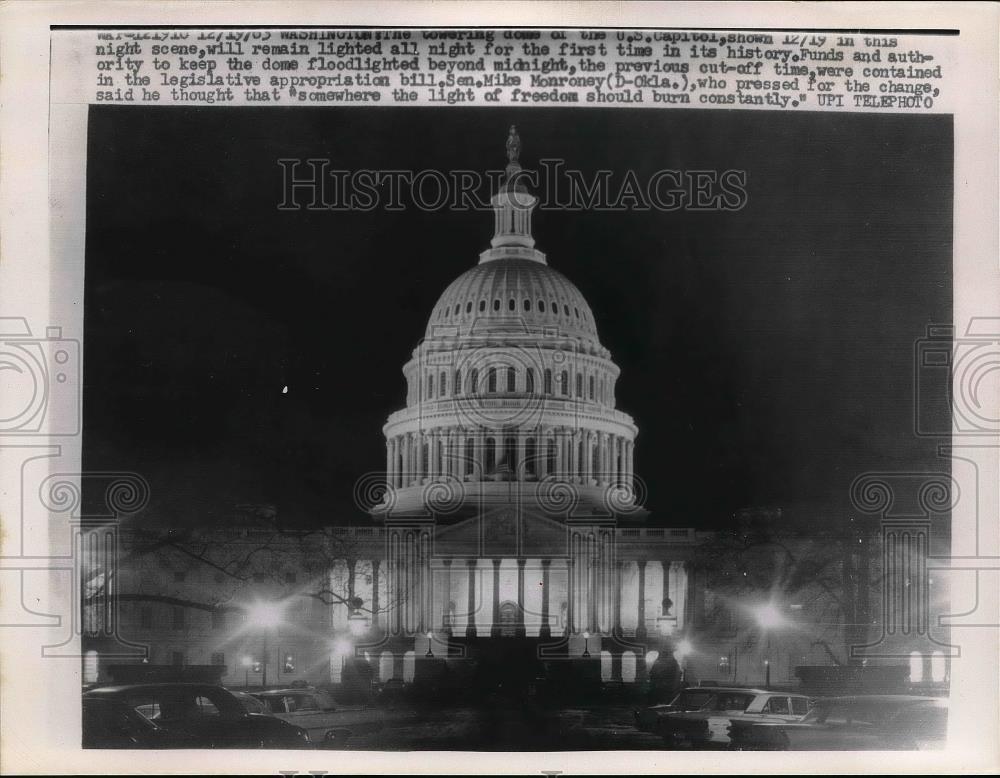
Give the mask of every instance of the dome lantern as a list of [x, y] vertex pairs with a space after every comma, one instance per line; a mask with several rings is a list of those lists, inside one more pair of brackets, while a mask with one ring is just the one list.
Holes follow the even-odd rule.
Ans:
[[521, 141], [515, 126], [511, 125], [506, 145], [508, 161], [503, 182], [498, 192], [491, 198], [495, 219], [494, 235], [491, 241], [491, 249], [480, 254], [480, 263], [512, 258], [525, 259], [545, 263], [544, 254], [534, 250], [535, 242], [531, 233], [531, 214], [538, 201], [523, 184], [524, 172], [520, 164]]

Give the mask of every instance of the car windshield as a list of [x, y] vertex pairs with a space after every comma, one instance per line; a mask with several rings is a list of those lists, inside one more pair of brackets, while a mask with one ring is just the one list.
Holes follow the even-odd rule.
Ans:
[[670, 705], [686, 710], [696, 710], [700, 709], [709, 702], [713, 695], [713, 692], [706, 690], [687, 690], [680, 693], [673, 701]]

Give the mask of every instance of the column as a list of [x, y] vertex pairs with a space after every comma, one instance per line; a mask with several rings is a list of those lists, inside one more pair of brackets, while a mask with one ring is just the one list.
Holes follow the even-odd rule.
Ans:
[[560, 478], [563, 478], [565, 473], [564, 458], [564, 436], [561, 429], [557, 429], [553, 431], [553, 437], [555, 444], [556, 459], [555, 464], [555, 475]]
[[[673, 566], [673, 562], [668, 561], [661, 562], [663, 570], [663, 599], [665, 600], [669, 598], [672, 600], [671, 588], [670, 580]], [[671, 611], [671, 615], [677, 615], [676, 607]], [[668, 615], [665, 611], [662, 615]]]
[[499, 637], [500, 633], [499, 618], [499, 600], [500, 578], [500, 571], [501, 559], [492, 559], [493, 573], [492, 602], [491, 633], [491, 637]]
[[591, 634], [599, 632], [597, 617], [597, 582], [598, 562], [597, 549], [595, 545], [595, 541], [591, 539], [587, 543], [587, 628]]
[[380, 627], [379, 620], [380, 599], [379, 590], [379, 576], [380, 560], [372, 559], [372, 575], [373, 587], [371, 608], [372, 612], [371, 626], [374, 631], [378, 631]]
[[634, 455], [634, 441], [628, 441], [626, 447], [626, 465], [625, 469], [626, 475], [626, 485], [630, 488], [634, 488], [633, 480], [634, 470], [634, 463], [633, 459]]
[[428, 449], [427, 456], [428, 456], [427, 469], [428, 476], [430, 481], [436, 480], [440, 474], [439, 469], [438, 447], [440, 439], [439, 433], [436, 429], [427, 434]]
[[614, 611], [613, 624], [613, 634], [617, 636], [622, 634], [622, 589], [624, 562], [620, 560], [616, 562], [613, 602]]
[[392, 551], [394, 558], [389, 560], [390, 570], [393, 577], [392, 596], [394, 600], [392, 604], [392, 614], [393, 634], [398, 635], [402, 633], [405, 596], [404, 590], [404, 575], [405, 569], [402, 545], [402, 539], [398, 533], [394, 533], [392, 541]]
[[645, 638], [647, 634], [645, 622], [646, 617], [645, 608], [645, 574], [646, 560], [638, 560], [638, 572], [639, 578], [638, 585], [638, 604], [636, 637], [641, 638]]
[[503, 451], [504, 435], [502, 430], [494, 431], [494, 471], [498, 468], [503, 456]]
[[542, 560], [542, 582], [543, 586], [542, 599], [542, 623], [539, 634], [541, 638], [551, 638], [551, 627], [549, 622], [550, 604], [550, 571], [551, 559], [546, 558]]
[[571, 544], [571, 555], [567, 561], [567, 620], [565, 632], [568, 636], [575, 632], [574, 606], [575, 594], [575, 561], [573, 555], [573, 549]]
[[574, 482], [579, 482], [580, 478], [579, 457], [579, 448], [580, 432], [577, 430], [568, 436], [569, 472], [571, 477]]
[[421, 612], [419, 629], [421, 633], [433, 628], [433, 572], [431, 564], [432, 559], [429, 533], [425, 530], [419, 534], [419, 547], [421, 566], [421, 600]]
[[477, 635], [476, 620], [475, 616], [476, 598], [475, 592], [476, 588], [476, 560], [467, 560], [468, 582], [467, 612], [468, 610], [466, 633], [466, 638], [475, 638]]
[[393, 460], [393, 447], [391, 439], [386, 439], [386, 484], [387, 488], [392, 488], [393, 484], [392, 478]]
[[416, 482], [418, 485], [422, 483], [425, 473], [426, 463], [424, 460], [424, 447], [425, 437], [419, 430], [414, 436], [415, 454], [416, 466], [415, 464], [416, 478]]
[[584, 484], [589, 484], [593, 476], [592, 469], [592, 460], [591, 449], [593, 444], [592, 437], [593, 433], [589, 430], [585, 430], [582, 437], [583, 445], [582, 455], [583, 457], [582, 467], [583, 479]]
[[598, 479], [600, 484], [606, 484], [611, 480], [609, 476], [609, 466], [608, 445], [609, 437], [607, 433], [603, 432], [598, 432], [599, 446], [599, 470]]
[[517, 581], [517, 598], [518, 610], [516, 632], [517, 637], [524, 637], [526, 634], [524, 604], [524, 599], [525, 571], [526, 559], [520, 557], [517, 561], [518, 574]]
[[452, 559], [443, 559], [444, 570], [442, 629], [450, 636], [452, 626], [450, 608], [449, 608], [451, 592], [451, 571]]
[[406, 488], [410, 483], [410, 460], [409, 435], [406, 434], [400, 437], [401, 444], [402, 462], [401, 485]]

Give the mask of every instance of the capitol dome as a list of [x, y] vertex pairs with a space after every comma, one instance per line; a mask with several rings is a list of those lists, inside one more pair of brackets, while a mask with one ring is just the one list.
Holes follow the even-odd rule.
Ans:
[[[537, 250], [531, 232], [531, 214], [538, 201], [520, 182], [520, 140], [511, 127], [506, 180], [493, 197], [494, 235], [477, 264], [449, 284], [432, 310], [424, 336], [403, 368], [407, 389], [405, 407], [391, 414], [382, 430], [386, 438], [387, 500], [373, 511], [376, 515], [446, 514], [454, 516], [482, 510], [485, 505], [510, 503], [509, 482], [535, 482], [538, 486], [518, 497], [538, 513], [565, 515], [581, 507], [588, 515], [642, 511], [634, 499], [634, 441], [638, 431], [631, 417], [616, 408], [615, 388], [620, 370], [600, 343], [594, 315], [580, 291]], [[567, 504], [551, 499], [553, 489], [573, 497]]]
[[592, 311], [580, 291], [561, 273], [544, 263], [533, 259], [513, 258], [483, 262], [462, 274], [449, 285], [433, 309], [426, 332], [426, 338], [432, 338], [445, 327], [457, 327], [461, 334], [494, 330], [501, 331], [517, 319], [529, 332], [555, 331], [562, 337], [572, 338], [591, 345], [598, 345], [598, 335]]

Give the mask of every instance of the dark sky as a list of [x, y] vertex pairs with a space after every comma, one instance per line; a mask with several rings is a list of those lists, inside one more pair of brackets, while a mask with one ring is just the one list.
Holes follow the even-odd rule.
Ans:
[[736, 111], [357, 108], [207, 109], [91, 107], [89, 134], [86, 294], [84, 464], [87, 469], [137, 471], [152, 482], [151, 521], [196, 522], [227, 515], [238, 502], [272, 502], [289, 521], [344, 523], [364, 520], [352, 500], [353, 483], [365, 472], [383, 469], [385, 415], [405, 404], [402, 366], [425, 329], [428, 314], [448, 282], [475, 264], [492, 233], [492, 215], [481, 211], [281, 211], [281, 158], [329, 158], [333, 168], [479, 170], [502, 168], [507, 125], [519, 125], [525, 167], [556, 156], [588, 174], [601, 167], [644, 180], [658, 169], [747, 170], [748, 203], [740, 212], [539, 212], [534, 220], [537, 245], [579, 287], [595, 312], [602, 341], [622, 369], [617, 400], [639, 425], [635, 467], [648, 484], [652, 522], [689, 526], [722, 526], [741, 506], [776, 505], [806, 520], [845, 515], [850, 481], [867, 470], [941, 470], [933, 441], [914, 436], [913, 347], [928, 323], [951, 321], [952, 125], [950, 117]]

